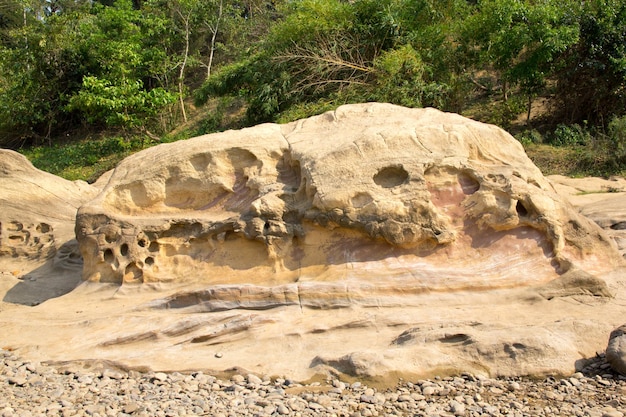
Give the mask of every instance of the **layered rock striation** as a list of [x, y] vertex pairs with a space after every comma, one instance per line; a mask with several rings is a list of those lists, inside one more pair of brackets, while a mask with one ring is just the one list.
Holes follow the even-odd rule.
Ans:
[[70, 182], [45, 172], [38, 170], [23, 156], [13, 151], [0, 149], [0, 207], [0, 257], [17, 259], [44, 260], [54, 257], [57, 252], [58, 247], [74, 237], [74, 224], [77, 208], [97, 195], [98, 190], [84, 182]]
[[432, 109], [412, 109], [374, 103], [342, 106], [335, 111], [285, 125], [269, 124], [157, 146], [129, 157], [118, 166], [101, 194], [78, 211], [76, 231], [85, 263], [84, 279], [88, 281], [122, 283], [153, 282], [199, 282], [216, 287], [208, 298], [214, 300], [218, 293], [232, 301], [249, 295], [281, 305], [310, 298], [321, 306], [353, 303], [379, 303], [386, 297], [430, 291], [475, 290], [531, 285], [548, 282], [575, 268], [593, 274], [614, 268], [618, 259], [614, 244], [603, 231], [564, 202], [525, 154], [520, 144], [502, 129]]
[[[74, 233], [76, 213], [79, 207], [97, 196], [100, 188], [81, 181], [72, 182], [37, 169], [22, 155], [13, 151], [0, 149], [0, 273], [19, 279], [19, 283], [15, 285], [2, 297], [5, 301], [23, 304], [33, 305], [71, 291], [80, 281], [79, 275], [82, 270], [82, 259]], [[0, 274], [0, 296], [5, 285], [10, 285], [10, 281], [5, 282]]]
[[[410, 109], [374, 103], [339, 107], [336, 111], [285, 125], [269, 124], [157, 146], [129, 157], [95, 185], [67, 181], [39, 171], [15, 152], [0, 152], [0, 328], [3, 346], [30, 360], [70, 361], [79, 366], [102, 363], [142, 369], [278, 375], [302, 381], [325, 377], [368, 380], [394, 386], [398, 380], [464, 373], [495, 376], [573, 374], [605, 347], [609, 333], [624, 322], [623, 260], [607, 233], [621, 232], [620, 201], [623, 193], [592, 193], [546, 180], [526, 156], [520, 144], [501, 129], [430, 109]], [[564, 188], [570, 201], [610, 197], [615, 210], [603, 230], [554, 192]], [[605, 203], [596, 200], [598, 222]]]

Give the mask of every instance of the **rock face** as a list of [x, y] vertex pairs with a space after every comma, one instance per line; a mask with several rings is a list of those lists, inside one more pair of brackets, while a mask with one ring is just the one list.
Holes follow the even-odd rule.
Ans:
[[[625, 300], [623, 259], [604, 230], [584, 216], [555, 192], [564, 185], [546, 180], [513, 138], [498, 128], [430, 109], [410, 109], [380, 104], [349, 105], [319, 116], [286, 125], [270, 124], [158, 146], [129, 157], [96, 186], [70, 182], [39, 172], [14, 152], [0, 153], [1, 244], [0, 249], [0, 330], [2, 346], [31, 361], [74, 361], [78, 367], [107, 363], [123, 368], [273, 375], [300, 381], [331, 377], [350, 382], [357, 379], [395, 386], [398, 380], [464, 373], [494, 376], [571, 374], [606, 346], [607, 335], [623, 322]], [[84, 264], [83, 270], [76, 249], [79, 242]], [[568, 198], [578, 201], [575, 189]]]
[[608, 363], [610, 363], [613, 369], [623, 375], [626, 375], [626, 325], [622, 325], [610, 333], [609, 342], [606, 351], [606, 358]]
[[[85, 262], [84, 280], [116, 283], [186, 281], [233, 287], [214, 289], [200, 298], [229, 302], [254, 307], [295, 304], [314, 305], [346, 305], [354, 302], [379, 303], [386, 297], [427, 291], [474, 290], [540, 284], [578, 267], [592, 274], [614, 268], [616, 260], [614, 245], [598, 227], [565, 204], [525, 154], [520, 144], [503, 130], [431, 109], [409, 109], [383, 104], [348, 105], [326, 114], [282, 126], [270, 124], [162, 145], [129, 157], [119, 165], [102, 193], [78, 212], [76, 231]], [[253, 285], [255, 289], [239, 290], [242, 284]]]
[[0, 256], [19, 259], [23, 258], [39, 260], [53, 257], [59, 245], [72, 238], [76, 212], [79, 206], [96, 196], [97, 190], [83, 182], [71, 182], [36, 169], [24, 156], [10, 150], [0, 150], [0, 204], [2, 208], [0, 212]]
[[100, 192], [97, 188], [84, 182], [71, 182], [36, 169], [24, 156], [10, 150], [0, 150], [0, 270], [19, 278], [21, 282], [12, 288], [5, 297], [5, 301], [29, 304], [37, 304], [53, 296], [58, 296], [67, 292], [74, 288], [80, 280], [76, 278], [76, 271], [82, 271], [82, 260], [74, 234], [75, 217], [78, 207], [95, 197]]
[[569, 178], [555, 175], [549, 178], [553, 183], [560, 194], [567, 196], [567, 198], [584, 216], [589, 218], [605, 230], [608, 236], [615, 241], [622, 256], [626, 259], [626, 179], [618, 177], [613, 177], [609, 179], [593, 178]]

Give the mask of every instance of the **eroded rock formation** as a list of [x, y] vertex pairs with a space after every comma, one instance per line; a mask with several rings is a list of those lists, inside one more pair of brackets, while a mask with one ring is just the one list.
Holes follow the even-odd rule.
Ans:
[[57, 246], [72, 238], [75, 216], [78, 207], [97, 195], [97, 190], [82, 182], [70, 182], [36, 169], [25, 157], [13, 151], [0, 150], [0, 203], [2, 209], [0, 213], [0, 256], [7, 256], [11, 258], [48, 259], [55, 255]]
[[129, 157], [118, 166], [102, 194], [79, 210], [76, 230], [85, 262], [84, 279], [91, 281], [120, 283], [178, 281], [201, 282], [213, 285], [252, 285], [262, 287], [282, 285], [280, 299], [320, 297], [330, 290], [334, 301], [377, 299], [391, 294], [468, 289], [475, 290], [537, 284], [552, 280], [575, 267], [592, 274], [613, 268], [617, 258], [613, 242], [593, 223], [579, 215], [564, 202], [527, 157], [519, 143], [501, 129], [430, 109], [409, 109], [383, 104], [346, 105], [333, 112], [285, 125], [266, 124], [252, 128], [199, 137], [187, 141], [161, 145]]
[[[394, 386], [398, 379], [452, 374], [517, 375], [570, 374], [606, 346], [607, 335], [623, 322], [624, 290], [622, 259], [603, 230], [565, 202], [531, 162], [516, 141], [501, 129], [430, 109], [413, 110], [381, 104], [343, 106], [336, 111], [283, 126], [270, 124], [163, 145], [132, 155], [95, 186], [69, 182], [34, 169], [26, 160], [13, 152], [0, 152], [0, 299], [0, 330], [3, 346], [30, 360], [80, 361], [80, 366], [115, 362], [124, 367], [215, 372], [241, 369], [261, 375], [280, 375], [299, 380], [331, 375], [345, 380], [371, 378]], [[571, 201], [592, 196], [622, 198], [624, 193], [594, 193], [568, 187]], [[83, 274], [73, 235], [75, 212], [80, 205], [75, 228], [84, 262]], [[616, 232], [622, 224], [617, 210], [606, 230]]]
[[[6, 298], [7, 301], [31, 304], [37, 304], [51, 296], [38, 293], [32, 288], [36, 280], [46, 276], [63, 274], [82, 270], [82, 261], [78, 245], [74, 238], [75, 217], [78, 207], [95, 197], [99, 192], [98, 188], [81, 181], [71, 182], [37, 169], [23, 156], [13, 151], [0, 149], [0, 270], [5, 271], [21, 279], [20, 285], [14, 287]], [[74, 275], [68, 279], [42, 279], [50, 293], [57, 296], [74, 288], [78, 281]], [[32, 270], [33, 264], [40, 267], [37, 271]]]

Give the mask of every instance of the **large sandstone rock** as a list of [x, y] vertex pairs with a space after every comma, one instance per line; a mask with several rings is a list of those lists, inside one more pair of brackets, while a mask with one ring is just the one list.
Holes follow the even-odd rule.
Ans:
[[559, 193], [565, 196], [584, 216], [589, 218], [605, 230], [608, 236], [615, 241], [622, 256], [626, 258], [626, 178], [614, 177], [608, 179], [596, 178], [571, 178], [555, 175], [549, 178]]
[[[251, 373], [305, 380], [333, 375], [348, 381], [357, 378], [395, 385], [397, 379], [451, 374], [518, 375], [570, 374], [605, 345], [608, 333], [623, 322], [624, 286], [622, 260], [604, 231], [555, 193], [555, 187], [532, 165], [517, 142], [500, 129], [429, 109], [411, 110], [379, 103], [341, 107], [337, 111], [287, 125], [264, 125], [240, 131], [211, 135], [146, 150], [123, 161], [101, 189], [43, 174], [12, 153], [7, 153], [15, 167], [5, 168], [0, 197], [16, 207], [10, 216], [0, 217], [4, 228], [16, 221], [34, 230], [43, 222], [51, 226], [56, 249], [72, 242], [71, 228], [77, 206], [76, 231], [84, 261], [83, 284], [73, 288], [81, 277], [79, 268], [53, 268], [60, 250], [40, 251], [23, 246], [6, 246], [0, 260], [0, 333], [3, 346], [30, 360], [80, 361], [82, 365], [117, 362], [119, 366], [145, 369]], [[19, 262], [21, 272], [14, 276], [8, 262]]]
[[25, 157], [13, 151], [0, 150], [0, 204], [2, 208], [0, 212], [0, 256], [13, 258], [46, 259], [54, 256], [58, 245], [74, 237], [73, 231], [76, 212], [79, 206], [96, 196], [97, 190], [82, 182], [71, 182], [36, 169]]
[[76, 271], [82, 270], [81, 255], [74, 237], [75, 218], [78, 207], [95, 197], [100, 192], [97, 188], [80, 181], [74, 182], [68, 181], [37, 169], [23, 156], [13, 151], [0, 149], [0, 271], [20, 279], [19, 285], [15, 285], [5, 297], [7, 301], [29, 304], [36, 304], [53, 296], [61, 295], [74, 288], [79, 280], [75, 279]]
[[105, 189], [98, 197], [79, 210], [76, 230], [85, 262], [84, 279], [91, 281], [120, 283], [178, 281], [234, 286], [235, 290], [215, 289], [205, 297], [241, 303], [238, 287], [246, 283], [256, 286], [244, 292], [258, 298], [254, 305], [279, 303], [348, 304], [355, 302], [377, 303], [389, 296], [394, 304], [396, 295], [435, 291], [499, 288], [539, 284], [549, 281], [576, 267], [592, 274], [612, 269], [617, 259], [614, 245], [597, 226], [571, 209], [558, 195], [525, 154], [520, 144], [503, 130], [432, 109], [409, 109], [383, 104], [347, 105], [327, 114], [281, 126], [270, 124], [159, 146], [129, 157], [118, 166]]

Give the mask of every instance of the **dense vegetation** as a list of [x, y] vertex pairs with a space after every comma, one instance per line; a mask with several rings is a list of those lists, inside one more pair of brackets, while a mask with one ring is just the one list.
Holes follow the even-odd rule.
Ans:
[[[626, 3], [619, 0], [109, 0], [0, 0], [0, 147], [22, 148], [39, 166], [72, 178], [94, 175], [116, 162], [112, 155], [124, 155], [157, 141], [172, 140], [212, 131], [270, 121], [283, 122], [315, 114], [348, 102], [383, 101], [414, 107], [430, 106], [456, 112], [509, 129], [532, 152], [547, 155], [545, 144], [566, 149], [565, 171], [606, 175], [626, 172]], [[80, 158], [80, 164], [95, 166], [93, 173], [67, 171]]]

